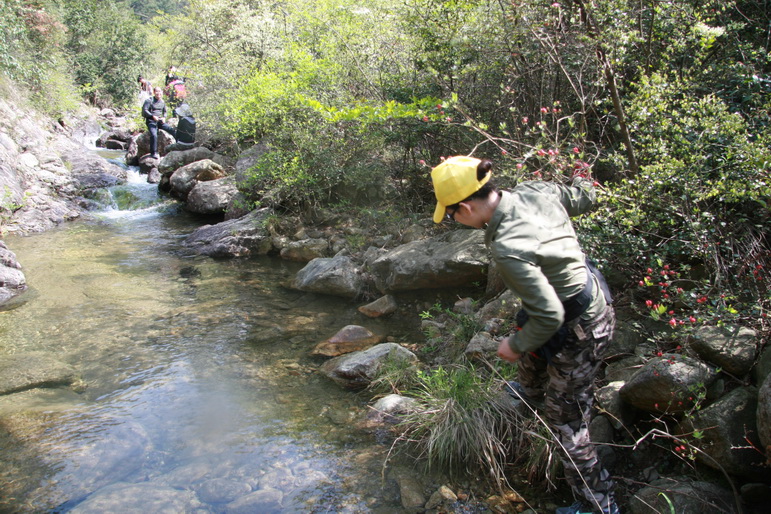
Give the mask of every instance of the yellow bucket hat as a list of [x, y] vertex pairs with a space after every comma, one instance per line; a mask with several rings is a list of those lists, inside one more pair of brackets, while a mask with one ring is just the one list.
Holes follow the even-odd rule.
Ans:
[[437, 203], [433, 217], [434, 223], [440, 223], [444, 218], [446, 211], [446, 206], [455, 204], [467, 198], [480, 189], [491, 178], [491, 172], [487, 173], [481, 180], [477, 180], [477, 168], [481, 160], [472, 157], [462, 156], [456, 156], [447, 159], [432, 170], [431, 176]]

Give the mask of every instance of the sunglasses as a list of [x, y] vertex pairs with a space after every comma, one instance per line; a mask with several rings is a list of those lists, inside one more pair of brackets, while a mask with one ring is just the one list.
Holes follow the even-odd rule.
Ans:
[[451, 213], [448, 208], [447, 210], [446, 208], [446, 214], [449, 219], [455, 222], [455, 215], [457, 212], [459, 208], [454, 208]]

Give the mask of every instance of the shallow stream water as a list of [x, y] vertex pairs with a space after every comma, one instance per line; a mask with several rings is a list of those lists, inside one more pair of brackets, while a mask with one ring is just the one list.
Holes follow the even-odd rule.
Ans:
[[302, 265], [267, 257], [227, 260], [185, 256], [180, 242], [202, 222], [157, 195], [157, 188], [132, 171], [132, 182], [109, 192], [125, 206], [107, 207], [90, 218], [45, 233], [4, 240], [22, 264], [30, 289], [13, 308], [0, 312], [0, 355], [43, 351], [76, 368], [82, 380], [75, 387], [41, 388], [0, 397], [0, 512], [401, 512], [397, 489], [382, 474], [388, 447], [355, 425], [367, 410], [367, 397], [340, 388], [314, 370], [319, 363], [308, 352], [347, 324], [358, 324], [403, 342], [418, 334], [417, 320], [368, 320], [356, 311], [356, 302], [295, 291], [282, 286]]

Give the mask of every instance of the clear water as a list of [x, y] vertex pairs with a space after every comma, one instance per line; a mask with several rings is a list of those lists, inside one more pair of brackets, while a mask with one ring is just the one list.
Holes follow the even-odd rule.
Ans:
[[[244, 260], [220, 260], [185, 255], [180, 241], [202, 222], [157, 196], [157, 189], [133, 172], [130, 183], [110, 192], [105, 201], [113, 205], [93, 218], [41, 234], [5, 239], [23, 266], [30, 289], [17, 307], [0, 312], [0, 355], [43, 351], [76, 368], [82, 380], [76, 387], [42, 388], [0, 397], [0, 512], [97, 512], [103, 509], [124, 512], [224, 512], [251, 493], [245, 512], [396, 512], [401, 510], [396, 487], [382, 476], [388, 447], [377, 443], [373, 434], [356, 427], [367, 411], [367, 396], [343, 390], [315, 370], [321, 362], [308, 354], [313, 346], [348, 324], [361, 324], [375, 332], [406, 341], [418, 336], [417, 320], [371, 320], [356, 312], [357, 302], [296, 292], [282, 286], [302, 265], [267, 257]], [[261, 503], [253, 499], [257, 491], [270, 498]]]

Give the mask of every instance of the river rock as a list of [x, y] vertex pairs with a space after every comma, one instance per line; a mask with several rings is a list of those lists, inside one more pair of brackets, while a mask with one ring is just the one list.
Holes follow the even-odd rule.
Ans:
[[329, 244], [326, 239], [314, 238], [308, 238], [298, 241], [294, 241], [288, 242], [285, 246], [281, 248], [280, 255], [283, 259], [299, 262], [309, 262], [313, 259], [327, 257], [329, 250]]
[[[129, 143], [125, 158], [126, 163], [130, 165], [137, 165], [142, 156], [150, 153], [150, 136], [148, 131], [144, 131], [132, 138]], [[157, 149], [160, 156], [165, 156], [168, 152], [167, 147], [171, 145], [176, 141], [175, 138], [163, 130], [158, 129]]]
[[355, 352], [330, 359], [323, 364], [320, 369], [328, 377], [334, 381], [346, 387], [355, 388], [366, 386], [375, 378], [383, 365], [387, 362], [405, 363], [409, 364], [418, 362], [417, 357], [410, 351], [395, 343], [383, 343], [363, 351]]
[[716, 470], [726, 470], [729, 474], [757, 478], [764, 476], [771, 479], [771, 474], [768, 469], [763, 467], [765, 458], [757, 449], [761, 447], [756, 428], [757, 390], [752, 387], [739, 387], [724, 396], [714, 403], [695, 412], [681, 423], [677, 433], [685, 434], [699, 431], [703, 433], [703, 437], [694, 442], [704, 453], [698, 452], [696, 456], [698, 461]]
[[214, 152], [206, 147], [196, 147], [192, 149], [181, 151], [174, 151], [170, 152], [164, 156], [159, 165], [159, 171], [165, 175], [169, 175], [179, 168], [194, 162], [206, 159], [214, 160]]
[[151, 154], [144, 154], [139, 158], [138, 163], [140, 173], [149, 174], [153, 169], [157, 169], [160, 159], [155, 157]]
[[[126, 150], [126, 164], [132, 165], [136, 165], [142, 156], [150, 153], [150, 132], [145, 130], [132, 138], [128, 145], [128, 150]], [[170, 134], [164, 130], [158, 129], [158, 154], [162, 157], [169, 153], [168, 147], [174, 144], [177, 140]]]
[[110, 149], [126, 150], [132, 139], [132, 134], [126, 129], [118, 128], [110, 131], [106, 131], [97, 138], [95, 142], [95, 146]]
[[364, 286], [364, 281], [361, 275], [361, 271], [357, 264], [348, 256], [339, 254], [331, 258], [317, 258], [310, 261], [305, 267], [298, 271], [289, 286], [302, 291], [352, 298], [358, 297]]
[[8, 249], [4, 242], [0, 240], [0, 306], [20, 294], [27, 290], [26, 278], [14, 253]]
[[686, 478], [674, 478], [672, 479], [659, 479], [654, 481], [648, 486], [636, 492], [629, 504], [630, 514], [656, 514], [673, 512], [679, 514], [698, 514], [724, 512], [737, 512], [735, 502], [731, 492], [715, 484], [698, 481], [693, 481]]
[[746, 327], [732, 326], [717, 327], [713, 326], [702, 326], [697, 329], [688, 337], [687, 342], [702, 359], [716, 366], [737, 377], [742, 377], [750, 371], [757, 355], [758, 337], [756, 331]]
[[490, 259], [484, 244], [484, 236], [483, 231], [459, 229], [425, 240], [417, 241], [400, 246], [384, 254], [372, 263], [371, 269], [377, 288], [383, 293], [413, 290], [463, 286], [486, 280], [485, 274]]
[[243, 514], [266, 513], [277, 513], [282, 511], [283, 493], [277, 489], [267, 488], [258, 490], [242, 497], [226, 505], [223, 512], [227, 514]]
[[264, 208], [252, 212], [248, 215], [238, 219], [224, 221], [214, 225], [207, 225], [200, 227], [193, 232], [184, 240], [183, 245], [198, 254], [216, 257], [244, 257], [252, 255], [264, 255], [272, 250], [271, 238], [265, 227], [264, 220], [272, 214], [272, 210]]
[[248, 484], [238, 481], [222, 478], [216, 478], [206, 481], [194, 487], [201, 501], [212, 504], [231, 502], [251, 492], [251, 488]]
[[637, 351], [645, 345], [646, 341], [646, 336], [641, 330], [630, 323], [623, 320], [617, 319], [614, 332], [614, 336], [609, 344], [605, 354], [605, 359], [613, 361], [635, 355]]
[[90, 421], [95, 429], [95, 435], [88, 444], [68, 448], [68, 458], [77, 469], [79, 480], [75, 483], [70, 483], [73, 497], [84, 496], [101, 489], [107, 491], [111, 489], [102, 489], [135, 476], [146, 463], [153, 450], [152, 443], [149, 436], [142, 425], [135, 421], [108, 416], [103, 416], [99, 419], [92, 417]]
[[376, 318], [389, 315], [396, 311], [398, 307], [396, 300], [392, 295], [385, 295], [366, 305], [358, 307], [359, 312], [371, 318]]
[[270, 147], [264, 143], [259, 143], [251, 147], [240, 153], [235, 164], [235, 172], [236, 180], [238, 185], [244, 186], [244, 189], [249, 189], [251, 184], [250, 170], [251, 170], [262, 156], [270, 150]]
[[419, 403], [415, 398], [407, 397], [397, 394], [389, 394], [376, 401], [367, 415], [367, 419], [375, 423], [389, 423], [394, 424], [399, 422], [401, 417], [406, 414], [417, 412], [419, 407]]
[[74, 514], [102, 514], [108, 512], [143, 514], [150, 512], [192, 512], [199, 503], [192, 491], [178, 489], [146, 482], [144, 483], [118, 483], [103, 488], [92, 495], [85, 501], [68, 511]]
[[621, 381], [613, 381], [595, 391], [598, 404], [602, 409], [610, 414], [611, 422], [617, 430], [633, 422], [635, 411], [630, 405], [622, 401], [619, 392], [626, 382]]
[[77, 371], [70, 365], [60, 361], [49, 354], [44, 352], [29, 352], [7, 355], [0, 357], [0, 394], [9, 394], [34, 388], [66, 386], [73, 384], [78, 377]]
[[235, 194], [232, 195], [225, 209], [225, 218], [226, 220], [239, 218], [247, 215], [251, 211], [250, 206], [251, 204], [243, 193], [237, 190], [236, 190]]
[[605, 379], [610, 382], [618, 381], [625, 382], [631, 379], [632, 376], [644, 365], [645, 361], [641, 356], [631, 356], [614, 362], [610, 362], [605, 369]]
[[443, 485], [432, 494], [425, 506], [426, 510], [439, 509], [449, 511], [451, 505], [458, 501], [458, 497], [449, 486]]
[[471, 339], [464, 352], [467, 359], [473, 360], [489, 358], [495, 355], [499, 346], [499, 342], [492, 338], [489, 333], [479, 332]]
[[168, 145], [166, 149], [168, 153], [175, 151], [186, 151], [195, 148], [195, 143], [186, 143], [177, 141], [169, 145]]
[[217, 179], [225, 176], [224, 171], [221, 166], [209, 159], [202, 160], [193, 162], [177, 169], [171, 174], [169, 182], [171, 194], [181, 199], [186, 200], [190, 192], [198, 182]]
[[397, 467], [392, 470], [391, 475], [398, 483], [402, 507], [409, 512], [416, 512], [423, 509], [426, 502], [424, 494], [424, 487], [417, 475], [410, 470], [401, 467]]
[[209, 181], [200, 181], [195, 184], [188, 196], [185, 208], [189, 211], [201, 214], [223, 214], [230, 204], [232, 198], [238, 192], [235, 183], [234, 177], [226, 177]]
[[766, 345], [761, 352], [759, 358], [752, 371], [752, 376], [754, 380], [754, 383], [761, 387], [764, 383], [768, 376], [771, 376], [771, 345]]
[[708, 388], [717, 378], [717, 373], [706, 364], [687, 356], [676, 354], [665, 354], [649, 361], [631, 377], [620, 390], [620, 396], [626, 402], [638, 408], [648, 412], [663, 413], [681, 413], [693, 408], [698, 389], [702, 387]]
[[375, 334], [363, 327], [356, 325], [347, 325], [330, 338], [316, 345], [311, 354], [331, 357], [336, 357], [345, 354], [366, 349], [382, 341], [383, 337]]
[[521, 307], [521, 301], [512, 291], [505, 289], [482, 306], [476, 314], [477, 321], [483, 323], [492, 318], [510, 319], [513, 323], [514, 317]]

